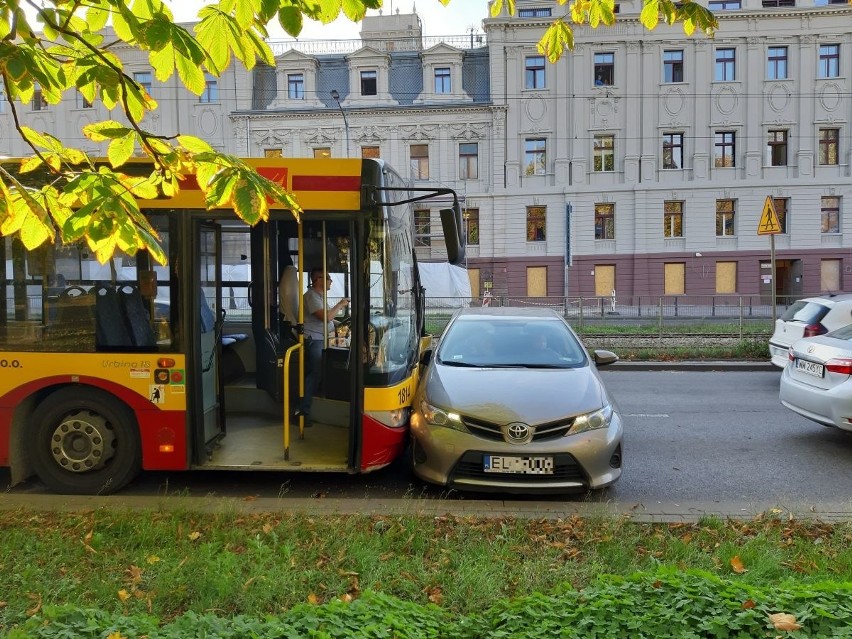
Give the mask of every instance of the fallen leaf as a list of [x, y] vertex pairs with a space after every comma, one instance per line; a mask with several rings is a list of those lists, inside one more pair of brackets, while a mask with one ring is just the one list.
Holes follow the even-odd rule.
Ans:
[[130, 595], [127, 591], [126, 589], [122, 589], [118, 591], [118, 597], [122, 602], [126, 602], [130, 597]]
[[191, 541], [195, 541], [199, 539], [201, 537], [201, 533], [197, 531], [194, 531], [188, 535], [189, 540]]
[[749, 599], [744, 602], [741, 606], [742, 609], [751, 609], [755, 608], [756, 604], [753, 600]]
[[259, 496], [255, 495], [249, 495], [245, 497], [244, 496], [244, 501], [248, 502], [252, 502], [257, 500]]
[[802, 626], [796, 622], [795, 616], [785, 613], [777, 613], [769, 615], [769, 619], [776, 630], [793, 631], [801, 629]]
[[158, 556], [154, 555], [149, 555], [146, 560], [148, 564], [153, 564], [157, 563], [161, 560]]
[[120, 631], [115, 631], [107, 636], [107, 639], [124, 639], [121, 634]]
[[742, 561], [739, 556], [735, 556], [730, 559], [730, 564], [734, 573], [741, 574], [746, 572], [746, 568], [744, 566]]
[[424, 590], [428, 595], [429, 601], [437, 605], [440, 605], [443, 599], [443, 596], [441, 588], [437, 586], [428, 587]]
[[273, 524], [267, 523], [263, 525], [262, 529], [264, 533], [265, 534], [269, 534], [274, 528]]
[[354, 600], [352, 595], [348, 593], [345, 593], [340, 596], [340, 600], [341, 600], [346, 603], [350, 603]]
[[315, 594], [314, 593], [310, 593], [307, 598], [307, 600], [310, 604], [315, 605], [319, 605], [321, 602], [320, 598]]
[[30, 600], [35, 602], [33, 606], [25, 611], [28, 616], [32, 616], [36, 614], [41, 610], [42, 604], [42, 599], [41, 595], [32, 593], [27, 593], [27, 596]]

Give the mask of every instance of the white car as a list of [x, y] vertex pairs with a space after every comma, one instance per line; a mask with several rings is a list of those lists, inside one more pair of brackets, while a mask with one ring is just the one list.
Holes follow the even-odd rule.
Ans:
[[769, 348], [772, 364], [780, 368], [786, 367], [788, 360], [788, 352], [791, 345], [799, 339], [821, 335], [852, 323], [852, 294], [833, 294], [824, 296], [807, 298], [794, 302], [776, 322], [774, 332], [769, 342]]
[[852, 432], [852, 324], [827, 334], [799, 340], [789, 349], [788, 363], [781, 376], [779, 397], [783, 405], [806, 418], [821, 424]]

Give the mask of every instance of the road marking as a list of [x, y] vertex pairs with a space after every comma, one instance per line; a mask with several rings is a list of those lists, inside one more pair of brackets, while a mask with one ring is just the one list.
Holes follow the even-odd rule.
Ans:
[[653, 418], [668, 418], [671, 416], [667, 414], [627, 414], [626, 417], [632, 417]]

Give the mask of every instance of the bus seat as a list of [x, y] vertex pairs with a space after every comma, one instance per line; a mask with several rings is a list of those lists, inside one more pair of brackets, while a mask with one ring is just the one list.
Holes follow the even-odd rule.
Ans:
[[96, 343], [99, 348], [129, 347], [133, 345], [124, 316], [123, 310], [116, 290], [111, 286], [102, 284], [94, 287], [89, 292], [95, 296], [96, 334]]
[[119, 297], [133, 346], [140, 347], [154, 347], [156, 343], [156, 336], [150, 321], [150, 314], [146, 306], [137, 286], [130, 284], [121, 284], [118, 290]]

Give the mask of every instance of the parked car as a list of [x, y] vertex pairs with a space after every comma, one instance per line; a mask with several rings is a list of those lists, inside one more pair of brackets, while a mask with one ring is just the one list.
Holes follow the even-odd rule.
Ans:
[[815, 422], [852, 432], [852, 324], [823, 335], [798, 340], [789, 350], [788, 363], [782, 374], [780, 385], [780, 399], [783, 405], [797, 413]]
[[596, 367], [612, 363], [619, 358], [612, 352], [599, 350], [590, 356], [566, 321], [551, 309], [487, 308], [464, 308], [451, 319], [430, 358], [414, 401], [411, 423], [413, 472], [425, 481], [465, 490], [522, 493], [563, 493], [603, 488], [615, 482], [622, 473], [622, 421]]
[[852, 294], [831, 294], [825, 296], [805, 298], [792, 304], [776, 322], [773, 334], [769, 342], [771, 361], [774, 365], [783, 368], [787, 365], [789, 347], [799, 339], [821, 335], [852, 323]]

